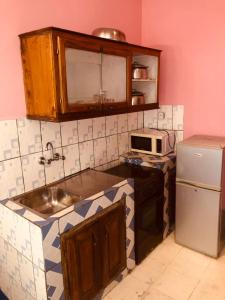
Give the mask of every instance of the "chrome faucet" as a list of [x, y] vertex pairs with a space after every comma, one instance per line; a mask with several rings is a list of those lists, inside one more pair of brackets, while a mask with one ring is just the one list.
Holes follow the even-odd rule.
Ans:
[[64, 155], [60, 155], [59, 153], [54, 153], [54, 151], [53, 144], [51, 142], [47, 142], [46, 146], [46, 150], [51, 150], [51, 158], [50, 158], [46, 160], [46, 158], [42, 156], [39, 160], [39, 164], [45, 165], [46, 164], [50, 165], [52, 161], [56, 161], [61, 159], [64, 160], [66, 159]]

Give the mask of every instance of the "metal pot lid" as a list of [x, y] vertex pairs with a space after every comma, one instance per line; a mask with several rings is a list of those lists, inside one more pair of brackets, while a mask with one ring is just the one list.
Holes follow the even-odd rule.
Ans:
[[136, 90], [132, 90], [132, 96], [144, 96], [144, 93], [141, 92]]
[[135, 68], [141, 68], [146, 69], [149, 67], [136, 62], [135, 61], [132, 65], [132, 66], [135, 70]]

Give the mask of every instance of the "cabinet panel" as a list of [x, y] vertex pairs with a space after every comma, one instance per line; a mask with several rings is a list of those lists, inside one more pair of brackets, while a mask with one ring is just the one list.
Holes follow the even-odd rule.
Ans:
[[125, 228], [126, 228], [125, 223], [126, 216], [125, 215], [125, 208], [122, 204], [107, 214], [102, 220], [102, 226], [101, 226], [103, 234], [102, 233], [103, 243], [102, 241], [104, 257], [103, 272], [103, 283], [105, 287], [115, 276], [117, 274], [121, 271], [126, 267], [126, 247], [125, 242], [126, 240], [125, 235], [126, 237]]
[[75, 300], [81, 299], [84, 300], [88, 300], [95, 296], [99, 290], [101, 285], [100, 273], [101, 273], [100, 255], [99, 232], [99, 228], [97, 223], [92, 223], [76, 231], [76, 230], [68, 237], [65, 236], [62, 242], [62, 247], [64, 255], [64, 285], [66, 286], [67, 296], [68, 299]]

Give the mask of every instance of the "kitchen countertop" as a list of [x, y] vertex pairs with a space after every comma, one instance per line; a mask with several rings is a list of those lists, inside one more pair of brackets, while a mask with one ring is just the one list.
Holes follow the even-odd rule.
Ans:
[[[84, 205], [86, 205], [88, 201], [92, 201], [100, 197], [105, 194], [109, 193], [114, 190], [127, 183], [127, 181], [122, 178], [112, 175], [103, 173], [95, 170], [88, 169], [79, 173], [54, 183], [45, 187], [56, 187], [60, 188], [65, 189], [70, 192], [80, 196], [80, 200], [77, 201], [71, 205], [59, 211], [54, 214], [45, 217], [34, 210], [28, 207], [17, 202], [16, 200], [20, 199], [33, 192], [33, 191], [22, 194], [14, 198], [1, 201], [1, 203], [10, 209], [34, 223], [38, 225], [43, 222], [50, 222], [56, 218], [60, 218], [65, 215], [74, 210], [79, 209]], [[44, 188], [44, 187], [36, 189], [38, 190]]]

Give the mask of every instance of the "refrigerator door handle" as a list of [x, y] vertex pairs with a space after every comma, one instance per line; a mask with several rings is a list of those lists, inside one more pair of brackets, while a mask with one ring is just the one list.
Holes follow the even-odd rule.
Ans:
[[221, 192], [221, 188], [216, 186], [210, 186], [199, 183], [188, 181], [178, 178], [176, 178], [176, 183], [178, 183], [190, 186], [204, 189], [209, 190]]

